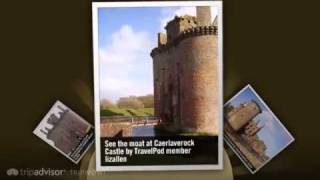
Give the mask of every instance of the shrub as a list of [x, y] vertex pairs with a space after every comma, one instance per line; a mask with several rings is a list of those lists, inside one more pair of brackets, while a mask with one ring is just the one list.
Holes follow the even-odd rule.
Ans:
[[154, 106], [154, 96], [152, 94], [148, 94], [150, 95], [142, 96], [137, 97], [144, 105], [145, 108], [153, 108]]
[[117, 104], [119, 108], [131, 108], [135, 109], [140, 108], [144, 108], [144, 104], [136, 97], [135, 96], [132, 96], [128, 97], [122, 97], [118, 100]]
[[115, 105], [114, 103], [107, 99], [103, 99], [100, 101], [100, 105], [101, 109], [105, 109], [112, 108], [116, 107], [116, 103]]

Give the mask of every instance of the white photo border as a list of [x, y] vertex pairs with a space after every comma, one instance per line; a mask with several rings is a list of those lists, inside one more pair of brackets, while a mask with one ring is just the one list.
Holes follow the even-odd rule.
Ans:
[[[93, 38], [94, 82], [94, 101], [95, 123], [95, 131], [96, 163], [96, 170], [99, 171], [164, 171], [187, 170], [222, 170], [223, 168], [223, 97], [223, 7], [222, 9], [223, 1], [160, 1], [156, 2], [142, 1], [138, 1], [134, 2], [92, 2], [92, 28]], [[167, 6], [211, 6], [217, 7], [218, 11], [218, 62], [219, 84], [219, 124], [218, 147], [218, 164], [210, 165], [157, 165], [117, 166], [101, 166], [101, 158], [100, 135], [100, 98], [99, 65], [99, 48], [98, 41], [99, 43], [98, 30], [98, 8], [123, 7], [165, 7]]]

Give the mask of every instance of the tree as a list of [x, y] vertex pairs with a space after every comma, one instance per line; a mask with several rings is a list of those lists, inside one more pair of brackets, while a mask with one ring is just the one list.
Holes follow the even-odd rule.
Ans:
[[117, 102], [118, 107], [121, 108], [133, 108], [135, 109], [140, 108], [144, 108], [144, 106], [143, 102], [138, 99], [138, 98], [134, 96], [129, 96], [131, 97], [123, 97], [119, 98], [119, 100]]
[[111, 101], [107, 99], [102, 99], [100, 102], [101, 109], [105, 109], [112, 108], [116, 107], [116, 104], [115, 104]]
[[154, 96], [152, 94], [148, 94], [150, 95], [140, 96], [137, 98], [143, 103], [145, 108], [153, 108], [154, 106]]

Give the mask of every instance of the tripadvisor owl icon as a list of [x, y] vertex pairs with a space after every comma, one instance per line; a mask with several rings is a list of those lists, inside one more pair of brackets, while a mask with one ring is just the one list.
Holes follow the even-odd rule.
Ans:
[[7, 175], [10, 176], [15, 176], [19, 175], [19, 171], [18, 170], [14, 168], [11, 168], [7, 170]]

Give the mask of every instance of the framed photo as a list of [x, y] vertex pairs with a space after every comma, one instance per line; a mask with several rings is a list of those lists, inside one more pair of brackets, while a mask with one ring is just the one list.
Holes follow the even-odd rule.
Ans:
[[92, 4], [93, 31], [94, 73], [96, 155], [96, 171], [137, 171], [160, 170], [203, 170], [222, 169], [223, 136], [222, 70], [222, 1], [168, 1], [160, 2], [96, 2]]
[[225, 116], [224, 129], [224, 136], [227, 143], [234, 151], [252, 174], [256, 172], [290, 144], [294, 141], [294, 138], [255, 91], [249, 84], [227, 102], [224, 107]]
[[61, 102], [60, 101], [56, 101], [49, 111], [34, 130], [33, 133], [47, 143], [74, 163], [78, 164], [81, 159], [93, 143], [94, 141], [94, 130], [93, 126]]

